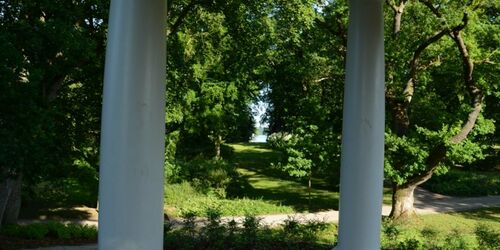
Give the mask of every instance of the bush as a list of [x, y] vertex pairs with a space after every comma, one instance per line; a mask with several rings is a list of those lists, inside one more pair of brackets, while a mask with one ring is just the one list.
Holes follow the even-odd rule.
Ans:
[[319, 232], [323, 231], [327, 228], [327, 224], [323, 222], [317, 221], [310, 221], [304, 224], [299, 223], [294, 217], [290, 217], [284, 221], [283, 228], [283, 233], [285, 237], [294, 241], [312, 243], [318, 240], [317, 235]]
[[396, 249], [401, 250], [416, 250], [425, 249], [424, 246], [424, 244], [422, 240], [418, 238], [408, 238], [400, 242], [399, 243]]
[[463, 237], [458, 230], [453, 230], [453, 232], [446, 237], [444, 241], [443, 248], [447, 250], [461, 249], [465, 250], [472, 249], [476, 249], [476, 243], [473, 238], [467, 237]]
[[251, 215], [247, 215], [240, 226], [233, 220], [225, 224], [221, 222], [221, 213], [215, 209], [211, 208], [206, 211], [207, 219], [206, 224], [202, 226], [196, 223], [194, 213], [188, 213], [184, 214], [184, 223], [180, 229], [173, 229], [167, 226], [165, 233], [165, 249], [267, 249], [331, 249], [331, 245], [320, 244], [316, 242], [316, 234], [326, 228], [326, 224], [319, 222], [310, 222], [303, 225], [299, 224], [291, 231], [284, 232], [290, 229], [273, 229], [261, 226], [259, 219]]
[[453, 169], [443, 175], [433, 177], [423, 185], [427, 189], [433, 192], [447, 195], [458, 196], [475, 196], [496, 195], [500, 195], [500, 173], [492, 171], [488, 172], [470, 171]]
[[41, 239], [45, 238], [64, 239], [78, 238], [81, 239], [92, 239], [97, 238], [97, 229], [92, 226], [81, 225], [75, 224], [65, 224], [57, 222], [49, 222], [45, 223], [35, 223], [27, 225], [8, 225], [4, 227], [0, 230], [0, 235], [4, 235], [12, 237], [24, 238], [29, 239]]
[[272, 133], [272, 134], [268, 136], [267, 141], [268, 144], [271, 148], [280, 150], [286, 147], [293, 136], [291, 134], [284, 132], [279, 132], [275, 133]]
[[477, 238], [478, 242], [480, 246], [485, 247], [482, 249], [500, 249], [500, 233], [496, 232], [492, 229], [483, 224], [478, 224], [480, 225], [477, 225], [474, 232]]
[[237, 178], [237, 172], [233, 165], [223, 160], [207, 160], [199, 158], [188, 162], [177, 160], [169, 161], [165, 163], [165, 170], [166, 182], [171, 184], [180, 183], [184, 180], [189, 180], [198, 191], [205, 194], [214, 194], [220, 197], [226, 197], [226, 190], [233, 180]]

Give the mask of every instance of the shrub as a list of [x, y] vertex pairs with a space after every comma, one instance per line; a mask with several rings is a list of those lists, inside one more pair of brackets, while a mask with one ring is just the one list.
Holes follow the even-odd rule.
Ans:
[[476, 248], [476, 243], [473, 238], [465, 237], [457, 230], [453, 230], [451, 234], [447, 235], [445, 239], [445, 243], [443, 247], [443, 248], [448, 250], [461, 249], [465, 250], [474, 249]]
[[437, 176], [432, 178], [424, 184], [424, 187], [433, 192], [447, 195], [460, 196], [473, 196], [496, 195], [500, 195], [500, 174], [494, 171], [489, 172], [469, 171], [453, 169], [443, 175]]
[[260, 220], [256, 217], [252, 215], [246, 215], [243, 222], [243, 228], [241, 232], [242, 234], [242, 242], [244, 246], [250, 248], [254, 248], [257, 238], [257, 233], [259, 229], [260, 224]]
[[186, 172], [184, 179], [192, 180], [193, 186], [200, 192], [207, 194], [213, 194], [219, 197], [224, 198], [226, 195], [226, 189], [237, 174], [234, 166], [222, 160], [203, 160], [195, 160], [185, 164], [183, 167]]
[[425, 240], [426, 243], [425, 246], [426, 249], [440, 249], [440, 246], [438, 238], [438, 233], [436, 230], [432, 228], [426, 227], [421, 230], [421, 234]]
[[485, 249], [500, 249], [500, 233], [496, 232], [492, 229], [488, 227], [484, 224], [481, 224], [477, 225], [474, 232], [477, 238], [479, 245]]
[[284, 236], [288, 241], [292, 241], [312, 244], [318, 240], [318, 233], [323, 231], [327, 228], [327, 224], [323, 222], [314, 220], [309, 221], [303, 224], [299, 223], [294, 217], [288, 217], [284, 222], [282, 227]]
[[424, 244], [422, 240], [418, 238], [408, 238], [400, 242], [399, 243], [396, 249], [401, 250], [416, 250], [425, 249], [424, 246]]
[[207, 219], [208, 221], [204, 228], [203, 227], [204, 241], [206, 242], [207, 248], [212, 249], [220, 249], [223, 247], [225, 240], [224, 238], [226, 229], [221, 222], [221, 213], [216, 209], [211, 208], [206, 211]]
[[46, 223], [35, 223], [27, 225], [8, 225], [0, 230], [0, 234], [3, 235], [14, 237], [32, 239], [40, 239], [47, 238], [64, 239], [79, 238], [92, 239], [97, 237], [97, 231], [96, 227], [83, 225], [71, 224], [65, 224], [57, 222], [48, 222]]
[[271, 148], [276, 149], [282, 149], [286, 147], [293, 136], [291, 134], [284, 132], [278, 132], [276, 133], [272, 133], [272, 134], [268, 136], [267, 141], [268, 144]]

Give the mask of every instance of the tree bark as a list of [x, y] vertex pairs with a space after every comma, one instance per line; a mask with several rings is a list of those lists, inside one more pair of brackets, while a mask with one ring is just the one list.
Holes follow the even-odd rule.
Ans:
[[222, 137], [223, 136], [219, 135], [216, 137], [215, 144], [215, 157], [217, 160], [221, 159], [221, 151]]
[[[405, 102], [403, 104], [399, 103], [402, 108], [397, 109], [397, 102], [389, 102], [393, 107], [396, 128], [402, 127], [407, 129], [399, 129], [401, 134], [405, 134], [408, 128], [409, 122], [407, 114], [409, 109], [409, 105], [414, 92], [417, 66], [417, 61], [422, 52], [431, 44], [437, 41], [445, 35], [449, 35], [454, 41], [460, 53], [462, 60], [464, 72], [464, 81], [472, 100], [473, 109], [469, 114], [461, 129], [456, 135], [449, 139], [449, 143], [453, 144], [457, 144], [463, 141], [472, 130], [482, 109], [483, 97], [482, 91], [477, 86], [473, 77], [474, 64], [470, 56], [466, 45], [460, 33], [464, 29], [468, 22], [468, 15], [465, 13], [461, 24], [451, 29], [445, 29], [437, 33], [418, 47], [410, 64], [410, 78], [404, 91]], [[390, 218], [397, 220], [408, 218], [415, 214], [414, 204], [414, 192], [415, 188], [430, 179], [438, 165], [446, 156], [447, 148], [444, 143], [433, 148], [430, 153], [426, 161], [426, 169], [424, 172], [411, 177], [402, 185], [393, 185], [392, 207]], [[436, 8], [432, 8], [428, 1], [420, 0], [438, 17], [442, 17]]]
[[9, 198], [12, 192], [12, 189], [10, 183], [10, 179], [6, 179], [0, 182], [0, 228], [3, 223], [3, 218], [6, 207], [9, 200]]
[[16, 179], [8, 178], [1, 183], [0, 184], [0, 224], [12, 224], [16, 223], [18, 218], [21, 206], [21, 195], [22, 181], [22, 177], [20, 174]]
[[392, 209], [390, 215], [391, 218], [397, 220], [402, 220], [407, 219], [415, 215], [416, 211], [414, 207], [414, 191], [417, 185], [404, 186], [400, 186], [394, 185], [393, 187], [392, 202]]
[[398, 35], [401, 29], [401, 25], [402, 15], [404, 11], [405, 5], [407, 1], [408, 0], [403, 0], [399, 2], [399, 5], [396, 5], [393, 1], [387, 0], [386, 3], [390, 6], [394, 13], [393, 24], [393, 32], [392, 34], [395, 39]]

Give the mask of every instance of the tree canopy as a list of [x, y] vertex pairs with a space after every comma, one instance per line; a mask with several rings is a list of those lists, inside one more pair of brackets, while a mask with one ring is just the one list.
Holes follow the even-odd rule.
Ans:
[[[183, 178], [185, 172], [204, 172], [189, 162], [215, 158], [206, 168], [228, 167], [219, 161], [224, 157], [224, 142], [248, 141], [254, 131], [254, 120], [250, 104], [260, 99], [270, 105], [264, 117], [269, 126], [268, 131], [277, 140], [271, 143], [284, 152], [284, 159], [279, 168], [294, 177], [304, 178], [316, 175], [327, 176], [334, 187], [338, 187], [345, 59], [347, 49], [348, 5], [346, 0], [257, 0], [253, 1], [231, 0], [173, 0], [167, 2], [166, 40], [167, 44], [166, 117], [166, 172], [169, 179]], [[498, 125], [500, 96], [499, 73], [500, 24], [499, 20], [500, 2], [491, 0], [451, 1], [445, 0], [387, 0], [385, 4], [386, 116], [385, 182], [393, 188], [393, 218], [409, 215], [413, 212], [413, 190], [436, 173], [441, 174], [454, 164], [470, 164], [498, 152], [491, 148], [499, 143]], [[20, 203], [21, 183], [34, 184], [49, 179], [71, 178], [89, 184], [96, 199], [102, 84], [108, 9], [108, 0], [51, 1], [5, 0], [0, 3], [0, 222], [12, 222]]]

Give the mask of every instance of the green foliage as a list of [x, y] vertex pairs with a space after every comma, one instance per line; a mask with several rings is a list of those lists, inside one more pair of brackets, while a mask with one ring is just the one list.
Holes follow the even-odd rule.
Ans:
[[220, 214], [214, 210], [208, 209], [207, 214], [208, 218], [205, 224], [195, 228], [193, 219], [185, 218], [183, 226], [179, 229], [170, 230], [165, 232], [165, 248], [172, 249], [330, 249], [330, 245], [321, 243], [317, 241], [316, 234], [326, 230], [326, 224], [314, 221], [304, 224], [298, 225], [292, 229], [263, 227], [259, 224], [259, 220], [254, 216], [247, 215], [239, 226], [234, 220], [227, 223], [222, 223], [220, 219]]
[[483, 224], [478, 224], [480, 225], [477, 225], [474, 232], [477, 238], [479, 244], [482, 248], [487, 249], [496, 249], [500, 248], [500, 232], [497, 232], [487, 226]]
[[[338, 184], [338, 175], [340, 167], [338, 159], [340, 147], [338, 138], [330, 131], [320, 131], [318, 127], [314, 125], [296, 128], [293, 134], [279, 133], [275, 133], [270, 136], [271, 140], [270, 144], [283, 153], [283, 161], [272, 166], [288, 174], [289, 176], [300, 179], [311, 178], [315, 175], [320, 174], [327, 176], [332, 186], [336, 187]], [[323, 140], [326, 138], [330, 138], [330, 140]], [[333, 151], [335, 154], [331, 155]]]
[[184, 183], [166, 185], [165, 190], [165, 202], [168, 212], [175, 216], [185, 213], [187, 211], [192, 212], [199, 216], [204, 215], [206, 210], [210, 208], [217, 208], [224, 216], [233, 215], [256, 214], [266, 214], [291, 213], [294, 211], [292, 207], [273, 203], [265, 201], [261, 198], [228, 198], [224, 199], [213, 193], [203, 194], [198, 191], [187, 182], [182, 182]]
[[443, 247], [445, 249], [475, 249], [477, 243], [471, 238], [467, 237], [463, 237], [459, 231], [457, 230], [453, 230], [451, 234], [447, 235], [445, 239], [445, 243]]
[[169, 166], [170, 168], [174, 167], [177, 172], [176, 176], [178, 180], [189, 180], [194, 188], [198, 191], [205, 194], [212, 194], [223, 199], [226, 195], [226, 190], [236, 176], [237, 174], [232, 164], [221, 160], [209, 160], [197, 159], [189, 162], [177, 161], [176, 160], [175, 165]]
[[0, 139], [0, 181], [22, 175], [23, 189], [34, 199], [44, 199], [44, 196], [32, 197], [38, 191], [31, 189], [50, 183], [60, 193], [71, 191], [68, 187], [86, 187], [79, 189], [81, 198], [86, 195], [84, 203], [94, 203], [97, 195], [98, 151], [102, 86], [104, 62], [106, 25], [109, 6], [109, 1], [39, 1], [13, 0], [0, 2]]
[[48, 222], [46, 223], [36, 223], [25, 225], [7, 225], [3, 227], [0, 231], [0, 235], [22, 238], [31, 239], [41, 239], [45, 238], [64, 239], [78, 238], [79, 239], [97, 239], [97, 228], [93, 226], [82, 225], [74, 224], [65, 224], [57, 222]]
[[446, 195], [457, 196], [475, 196], [498, 195], [500, 194], [500, 173], [493, 171], [483, 171], [483, 172], [472, 170], [466, 170], [452, 169], [452, 170], [443, 175], [436, 176], [424, 184], [424, 187], [430, 191]]
[[288, 238], [292, 239], [295, 241], [306, 242], [311, 244], [319, 240], [318, 235], [319, 233], [326, 230], [328, 226], [326, 223], [319, 221], [310, 221], [304, 224], [299, 222], [292, 217], [290, 217], [286, 220], [285, 220], [282, 227], [283, 233], [287, 239]]

